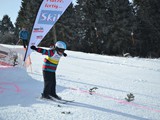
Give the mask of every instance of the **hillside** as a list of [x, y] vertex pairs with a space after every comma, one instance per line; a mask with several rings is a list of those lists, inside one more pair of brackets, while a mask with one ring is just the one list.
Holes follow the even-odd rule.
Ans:
[[[39, 98], [43, 88], [43, 84], [42, 67], [44, 56], [36, 52], [31, 53], [32, 66], [26, 69], [21, 65], [14, 67], [8, 67], [0, 65], [0, 120], [159, 120], [160, 118], [160, 59], [129, 58], [110, 56], [106, 56], [93, 54], [89, 54], [80, 52], [66, 51], [68, 56], [61, 59], [56, 73], [57, 77], [57, 91], [58, 95], [65, 99], [74, 100], [74, 103], [62, 104], [48, 101], [40, 100]], [[128, 103], [125, 99], [129, 93], [132, 93], [135, 97], [134, 101]], [[7, 47], [17, 49], [18, 52], [22, 52], [19, 46], [9, 46]], [[95, 87], [98, 88], [91, 95], [89, 90]]]

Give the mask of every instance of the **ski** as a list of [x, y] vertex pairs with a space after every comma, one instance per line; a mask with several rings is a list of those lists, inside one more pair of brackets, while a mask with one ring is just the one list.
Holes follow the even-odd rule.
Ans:
[[64, 104], [71, 103], [75, 101], [73, 100], [68, 100], [62, 99], [60, 100], [57, 99], [53, 100], [53, 101]]
[[53, 101], [64, 104], [70, 103], [75, 101], [74, 100], [70, 100], [62, 99], [57, 99], [51, 96], [49, 97], [53, 98], [50, 100]]
[[41, 101], [42, 100], [53, 102], [63, 104], [65, 104], [70, 103], [75, 101], [73, 100], [67, 100], [63, 99], [59, 100], [55, 98], [49, 99], [44, 98], [40, 97]]
[[62, 99], [59, 101], [70, 102], [74, 102], [74, 100], [70, 100]]

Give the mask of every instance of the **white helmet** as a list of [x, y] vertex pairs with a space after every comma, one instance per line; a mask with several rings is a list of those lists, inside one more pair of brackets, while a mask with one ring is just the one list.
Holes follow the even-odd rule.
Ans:
[[62, 41], [57, 41], [55, 45], [55, 47], [59, 49], [63, 49], [66, 50], [67, 48], [66, 44]]

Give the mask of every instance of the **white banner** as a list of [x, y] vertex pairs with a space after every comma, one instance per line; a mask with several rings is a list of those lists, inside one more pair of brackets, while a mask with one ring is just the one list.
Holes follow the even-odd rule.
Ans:
[[73, 0], [43, 0], [43, 1], [39, 9], [32, 31], [29, 44], [27, 48], [26, 55], [25, 53], [24, 61], [25, 61], [27, 57], [31, 54], [32, 50], [31, 51], [30, 46], [34, 45], [37, 46], [49, 31], [57, 21], [67, 8], [71, 2]]

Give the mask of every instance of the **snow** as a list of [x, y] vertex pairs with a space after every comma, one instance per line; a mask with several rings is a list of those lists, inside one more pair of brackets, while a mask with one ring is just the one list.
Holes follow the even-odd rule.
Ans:
[[[43, 84], [42, 67], [44, 56], [36, 52], [32, 52], [31, 57], [32, 63], [32, 67], [25, 68], [21, 65], [14, 67], [0, 66], [0, 120], [160, 120], [160, 59], [147, 59], [135, 57], [136, 58], [130, 58], [89, 54], [80, 52], [66, 51], [68, 56], [61, 59], [56, 73], [57, 79], [57, 91], [58, 95], [65, 99], [74, 100], [74, 103], [62, 104], [43, 100], [39, 99], [41, 93], [43, 89]], [[133, 93], [135, 97], [135, 101], [127, 102], [125, 99], [129, 93]], [[7, 47], [16, 49], [20, 54], [23, 49], [19, 49], [19, 46], [8, 46]], [[89, 94], [89, 90], [94, 87], [98, 87], [93, 94]]]

